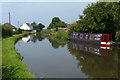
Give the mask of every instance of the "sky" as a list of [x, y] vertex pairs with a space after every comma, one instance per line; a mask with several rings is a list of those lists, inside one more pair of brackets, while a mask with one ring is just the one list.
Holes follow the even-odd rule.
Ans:
[[2, 9], [0, 13], [2, 13], [2, 16], [1, 15], [0, 17], [2, 17], [2, 23], [2, 24], [8, 22], [8, 12], [12, 13], [11, 14], [11, 24], [15, 26], [16, 27], [18, 27], [18, 20], [19, 22], [19, 26], [24, 23], [33, 23], [31, 22], [41, 23], [45, 25], [45, 27], [46, 29], [51, 22], [53, 17], [58, 17], [63, 21], [69, 24], [70, 24], [78, 20], [79, 19], [79, 15], [82, 15], [83, 14], [83, 10], [87, 7], [87, 5], [93, 2], [2, 2]]

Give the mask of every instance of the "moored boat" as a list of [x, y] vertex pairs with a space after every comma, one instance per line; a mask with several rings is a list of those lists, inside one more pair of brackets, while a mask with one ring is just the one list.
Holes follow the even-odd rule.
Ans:
[[98, 33], [83, 33], [73, 32], [70, 37], [70, 40], [75, 40], [76, 41], [89, 43], [96, 44], [100, 44], [100, 46], [104, 48], [105, 47], [110, 47], [112, 43], [112, 34], [108, 34]]

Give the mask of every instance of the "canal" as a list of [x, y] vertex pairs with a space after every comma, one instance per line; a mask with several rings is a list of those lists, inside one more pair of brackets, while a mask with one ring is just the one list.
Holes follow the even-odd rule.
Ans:
[[17, 51], [21, 54], [22, 58], [22, 60], [28, 67], [30, 71], [30, 72], [34, 74], [36, 78], [42, 78], [40, 77], [47, 78], [117, 78], [118, 76], [118, 53], [120, 50], [120, 49], [115, 47], [105, 48], [101, 48], [98, 46], [92, 45], [90, 44], [80, 43], [72, 41], [62, 40], [55, 39], [48, 37], [43, 36], [34, 34], [32, 34], [27, 37], [23, 37], [22, 39], [17, 42], [15, 46]]

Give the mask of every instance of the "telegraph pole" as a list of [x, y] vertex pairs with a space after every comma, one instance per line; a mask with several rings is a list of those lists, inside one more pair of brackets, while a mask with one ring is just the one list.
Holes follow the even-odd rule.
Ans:
[[18, 29], [19, 27], [19, 20], [18, 22]]
[[11, 19], [10, 15], [10, 11], [9, 13], [9, 24], [11, 24], [11, 20], [10, 17]]

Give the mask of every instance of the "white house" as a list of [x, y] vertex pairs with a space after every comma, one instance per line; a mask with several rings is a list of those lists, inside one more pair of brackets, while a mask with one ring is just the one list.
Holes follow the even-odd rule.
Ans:
[[25, 23], [21, 25], [20, 29], [27, 30], [31, 30], [29, 31], [33, 30], [33, 26], [29, 25], [31, 24]]

